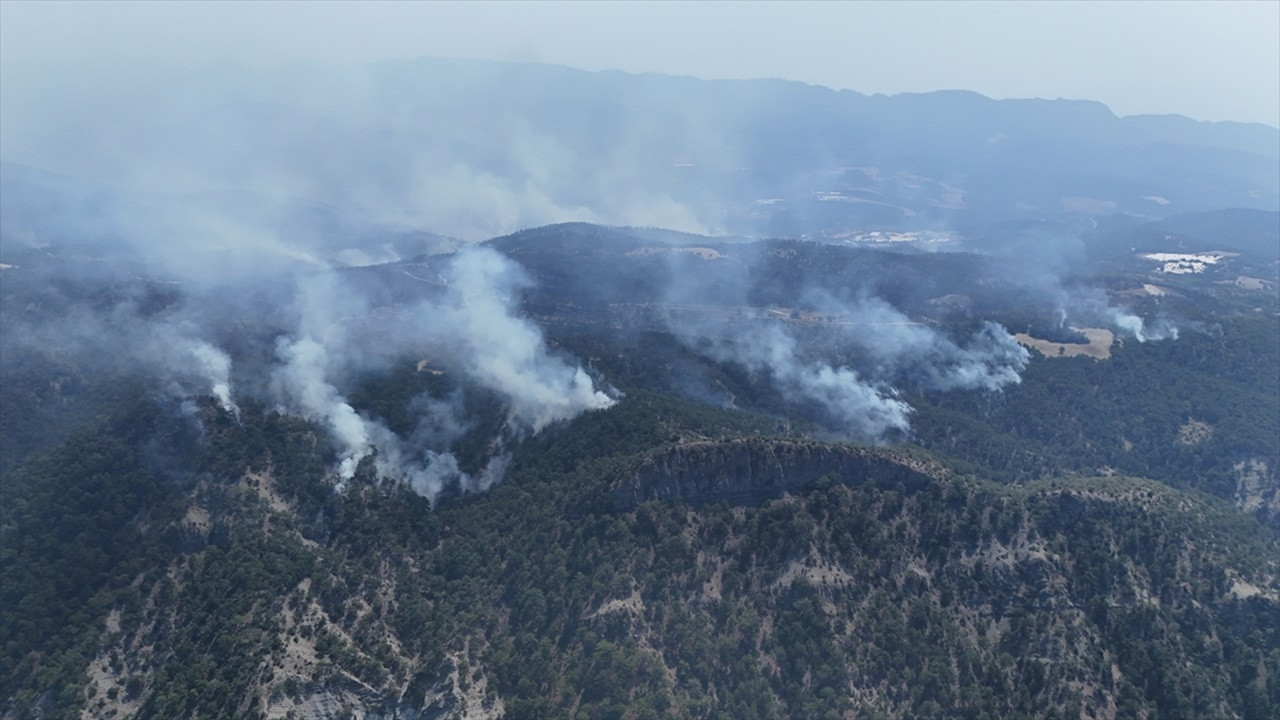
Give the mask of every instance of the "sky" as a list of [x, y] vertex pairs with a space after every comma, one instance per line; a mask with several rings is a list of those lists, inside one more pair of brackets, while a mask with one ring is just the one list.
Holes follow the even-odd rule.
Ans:
[[1117, 115], [1179, 113], [1197, 120], [1259, 122], [1280, 127], [1280, 0], [1189, 2], [475, 2], [194, 2], [71, 2], [0, 0], [0, 91], [14, 100], [24, 91], [53, 83], [102, 80], [114, 73], [136, 78], [155, 72], [178, 72], [224, 61], [260, 67], [299, 61], [358, 62], [431, 56], [548, 62], [590, 70], [615, 69], [721, 78], [776, 77], [871, 94], [966, 88], [995, 98], [1028, 97], [1087, 99], [1105, 102]]

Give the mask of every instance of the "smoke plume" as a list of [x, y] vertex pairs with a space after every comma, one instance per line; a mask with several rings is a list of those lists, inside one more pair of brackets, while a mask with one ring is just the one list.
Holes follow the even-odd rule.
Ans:
[[907, 430], [910, 407], [896, 398], [892, 388], [874, 386], [849, 367], [836, 367], [819, 360], [804, 360], [799, 356], [795, 339], [776, 323], [765, 327], [757, 326], [743, 332], [716, 337], [685, 334], [685, 340], [720, 361], [735, 362], [753, 370], [766, 370], [781, 390], [817, 404], [841, 427], [862, 438], [879, 439], [891, 431]]
[[[360, 462], [371, 455], [380, 474], [402, 480], [431, 499], [452, 483], [465, 490], [483, 490], [499, 480], [506, 463], [501, 447], [483, 471], [474, 477], [462, 471], [447, 446], [465, 431], [456, 399], [420, 398], [410, 405], [419, 415], [417, 430], [405, 439], [397, 436], [378, 420], [358, 413], [338, 388], [343, 379], [358, 372], [387, 369], [389, 364], [407, 353], [439, 352], [438, 360], [500, 398], [510, 411], [503, 437], [516, 439], [587, 410], [608, 408], [614, 402], [581, 367], [551, 353], [538, 326], [516, 315], [515, 300], [529, 281], [516, 264], [489, 248], [470, 247], [454, 255], [441, 274], [447, 290], [441, 295], [378, 310], [357, 286], [331, 271], [304, 279], [294, 304], [298, 335], [280, 338], [277, 348], [278, 367], [273, 371], [271, 388], [282, 409], [314, 419], [327, 427], [339, 449], [338, 475], [344, 480], [352, 478]], [[375, 338], [377, 347], [369, 347], [370, 338]]]
[[[840, 299], [833, 290], [816, 283], [808, 284], [799, 303], [811, 310], [801, 319], [780, 311], [764, 312], [749, 320], [700, 315], [697, 311], [666, 315], [667, 326], [688, 347], [720, 362], [734, 363], [756, 372], [765, 371], [776, 389], [788, 397], [820, 407], [828, 423], [853, 437], [881, 443], [909, 431], [911, 409], [897, 390], [903, 382], [938, 391], [960, 390], [998, 391], [1019, 381], [1030, 356], [1001, 325], [985, 321], [970, 337], [959, 343], [928, 325], [915, 321], [881, 298], [861, 293], [850, 299]], [[687, 308], [705, 303], [742, 309], [749, 305], [754, 272], [719, 274], [713, 290], [695, 266], [672, 264], [668, 299]], [[821, 341], [800, 343], [800, 332]], [[823, 351], [853, 358], [841, 362]]]
[[529, 281], [510, 260], [488, 248], [474, 248], [458, 254], [449, 273], [451, 295], [453, 300], [452, 314], [443, 328], [463, 350], [468, 371], [477, 383], [500, 394], [510, 402], [513, 421], [535, 432], [553, 422], [570, 418], [586, 410], [607, 408], [615, 402], [604, 392], [599, 390], [585, 371], [549, 354], [542, 333], [535, 325], [514, 315], [512, 305], [515, 293]]
[[239, 409], [232, 396], [231, 378], [231, 360], [226, 353], [202, 340], [193, 340], [187, 347], [187, 351], [194, 361], [198, 372], [206, 381], [209, 393], [214, 397], [225, 412], [238, 417]]
[[914, 321], [882, 299], [864, 297], [847, 306], [828, 298], [823, 304], [828, 311], [851, 320], [838, 326], [847, 338], [864, 350], [876, 363], [875, 374], [885, 378], [911, 377], [928, 388], [945, 391], [958, 389], [996, 391], [1021, 381], [1020, 374], [1029, 360], [1028, 352], [1000, 325], [987, 321], [962, 345], [927, 325]]

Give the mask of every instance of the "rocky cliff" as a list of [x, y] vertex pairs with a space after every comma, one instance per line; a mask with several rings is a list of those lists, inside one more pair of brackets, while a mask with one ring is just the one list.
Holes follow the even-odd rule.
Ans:
[[881, 488], [919, 488], [945, 472], [938, 466], [883, 449], [799, 441], [737, 439], [686, 444], [652, 453], [627, 470], [614, 487], [611, 497], [616, 508], [625, 510], [649, 500], [678, 500], [697, 505], [724, 501], [734, 504], [755, 504], [781, 496], [784, 492], [808, 489], [824, 479], [845, 484], [871, 483]]

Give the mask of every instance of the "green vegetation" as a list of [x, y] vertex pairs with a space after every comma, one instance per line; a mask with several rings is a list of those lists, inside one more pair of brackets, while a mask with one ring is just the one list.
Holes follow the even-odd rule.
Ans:
[[154, 408], [141, 403], [121, 412], [113, 422], [75, 437], [16, 472], [6, 474], [0, 490], [5, 515], [0, 532], [0, 638], [4, 638], [0, 662], [0, 687], [5, 698], [14, 698], [19, 707], [42, 701], [55, 707], [74, 707], [82, 690], [84, 670], [97, 651], [103, 620], [111, 607], [137, 607], [136, 581], [152, 579], [163, 550], [160, 538], [140, 531], [137, 523], [140, 513], [159, 523], [172, 518], [181, 502], [181, 487], [167, 487], [145, 462], [146, 440], [154, 436], [161, 421]]
[[[1243, 318], [1221, 323], [1213, 332], [1189, 332], [1175, 342], [1124, 343], [1108, 360], [1033, 357], [1020, 384], [996, 395], [958, 392], [915, 396], [917, 441], [923, 446], [969, 463], [988, 477], [1020, 481], [1070, 471], [1091, 474], [1107, 470], [1161, 480], [1180, 487], [1193, 487], [1230, 500], [1237, 490], [1237, 464], [1256, 457], [1273, 463], [1280, 455], [1280, 385], [1265, 378], [1280, 378], [1280, 355], [1277, 351], [1274, 321]], [[1180, 441], [1180, 428], [1192, 420], [1207, 424], [1212, 432], [1194, 442]]]
[[[324, 688], [375, 704], [440, 687], [453, 668], [463, 686], [483, 685], [482, 703], [502, 699], [506, 717], [731, 718], [842, 717], [849, 712], [918, 717], [1076, 717], [1085, 713], [1159, 717], [1271, 717], [1280, 701], [1280, 614], [1276, 613], [1280, 548], [1274, 533], [1217, 500], [1130, 478], [1045, 481], [1011, 488], [974, 480], [941, 479], [914, 491], [815, 481], [811, 490], [743, 508], [648, 502], [626, 513], [581, 500], [594, 487], [599, 498], [632, 453], [651, 447], [766, 431], [769, 420], [640, 392], [609, 411], [590, 413], [521, 447], [507, 481], [484, 494], [447, 500], [434, 510], [406, 490], [362, 472], [343, 495], [334, 495], [308, 448], [317, 431], [306, 424], [249, 406], [239, 426], [209, 407], [203, 413], [206, 436], [187, 485], [168, 487], [120, 472], [118, 511], [45, 521], [46, 532], [124, 533], [135, 552], [67, 562], [13, 548], [15, 538], [45, 539], [18, 512], [6, 515], [6, 692], [19, 716], [40, 707], [64, 717], [108, 698], [82, 692], [90, 660], [116, 667], [116, 697], [142, 717], [253, 717], [272, 703], [301, 701]], [[131, 459], [75, 440], [31, 468], [102, 458], [106, 470]], [[5, 504], [35, 509], [37, 483]], [[36, 567], [101, 575], [41, 579]], [[299, 646], [316, 656], [301, 672], [289, 665]], [[110, 610], [121, 611], [118, 633], [103, 630]], [[270, 477], [267, 487], [246, 484], [247, 470]], [[217, 521], [192, 523], [192, 508], [201, 508]], [[42, 547], [77, 547], [73, 540], [48, 540]]]
[[[409, 356], [389, 374], [354, 377], [348, 399], [404, 438], [417, 431], [418, 403], [447, 402], [466, 418], [446, 445], [473, 474], [498, 453], [511, 453], [504, 481], [482, 493], [448, 492], [432, 504], [364, 462], [339, 490], [327, 430], [244, 396], [238, 418], [203, 397], [180, 412], [120, 372], [29, 351], [5, 356], [0, 394], [27, 418], [5, 417], [0, 485], [0, 715], [6, 718], [248, 718], [355, 714], [599, 719], [968, 718], [1275, 718], [1280, 712], [1280, 523], [1270, 497], [1280, 463], [1280, 363], [1273, 320], [1208, 281], [1183, 289], [1200, 307], [1196, 325], [1175, 342], [1124, 343], [1106, 360], [1033, 357], [1019, 384], [996, 393], [926, 391], [897, 377], [912, 408], [912, 435], [896, 447], [856, 448], [759, 371], [709, 359], [678, 343], [647, 308], [613, 300], [661, 299], [649, 269], [586, 296], [534, 292], [526, 308], [545, 323], [551, 347], [573, 354], [623, 392], [621, 402], [522, 438], [508, 432], [500, 398]], [[779, 242], [763, 245], [788, 260], [756, 285], [756, 302], [781, 305], [795, 284], [864, 272], [919, 280], [871, 289], [912, 308], [957, 289], [945, 273], [978, 272], [976, 256], [910, 258]], [[542, 251], [515, 236], [502, 240], [543, 283], [579, 282], [546, 255], [591, 256], [614, 231], [578, 226]], [[761, 467], [787, 482], [753, 493], [649, 492], [678, 471], [740, 484]], [[795, 328], [805, 345], [855, 367], [861, 358], [824, 325]], [[937, 325], [963, 338], [978, 320], [947, 310]], [[998, 294], [975, 284], [964, 291], [977, 307]], [[621, 272], [632, 243], [606, 259]]]

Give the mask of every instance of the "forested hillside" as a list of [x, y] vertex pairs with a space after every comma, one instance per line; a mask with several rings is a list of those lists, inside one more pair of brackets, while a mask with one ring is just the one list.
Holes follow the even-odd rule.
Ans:
[[[784, 240], [751, 241], [573, 224], [525, 231], [464, 252], [342, 270], [298, 294], [314, 306], [337, 296], [351, 309], [310, 318], [306, 303], [275, 305], [284, 281], [212, 304], [201, 288], [146, 276], [128, 262], [65, 246], [5, 255], [2, 314], [3, 481], [0, 485], [0, 712], [7, 718], [864, 718], [1273, 718], [1280, 709], [1280, 360], [1276, 263], [1256, 241], [1190, 275], [1168, 275], [1138, 250], [1114, 252], [1115, 225], [1081, 238], [1089, 260], [1037, 276], [1012, 251], [1044, 229], [966, 238], [975, 249], [942, 253]], [[217, 339], [224, 355], [192, 341], [194, 327]], [[1199, 242], [1194, 221], [1170, 250]]]
[[[287, 714], [427, 717], [432, 710], [472, 717], [947, 717], [1270, 717], [1280, 701], [1272, 677], [1280, 671], [1276, 537], [1254, 520], [1215, 500], [1129, 477], [1048, 479], [1012, 487], [934, 469], [912, 484], [881, 482], [876, 472], [800, 478], [787, 494], [751, 502], [652, 500], [622, 508], [610, 499], [642, 457], [672, 446], [694, 456], [716, 438], [738, 437], [744, 452], [759, 442], [754, 422], [656, 395], [643, 395], [581, 418], [521, 449], [505, 482], [484, 494], [442, 500], [437, 507], [364, 469], [338, 494], [312, 449], [316, 428], [247, 406], [238, 425], [213, 406], [204, 406], [206, 436], [184, 483], [160, 482], [113, 442], [133, 416], [67, 445], [6, 481], [5, 686], [11, 716], [63, 716], [216, 717]], [[92, 506], [46, 491], [52, 479], [83, 475]], [[78, 538], [115, 538], [90, 557], [58, 555]]]

